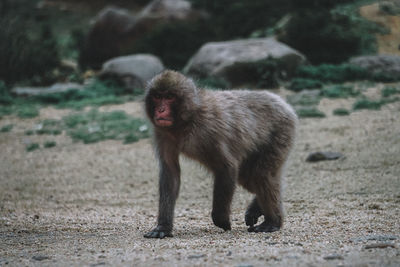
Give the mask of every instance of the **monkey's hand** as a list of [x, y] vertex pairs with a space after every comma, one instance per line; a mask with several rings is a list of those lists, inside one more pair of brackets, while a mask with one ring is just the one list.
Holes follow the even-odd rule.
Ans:
[[216, 226], [221, 228], [226, 231], [229, 230], [231, 230], [231, 224], [229, 220], [229, 216], [228, 216], [214, 212], [212, 212], [212, 218], [213, 222]]
[[153, 229], [153, 230], [149, 232], [144, 235], [145, 238], [157, 238], [162, 239], [166, 237], [173, 237], [172, 233], [171, 233], [172, 231], [165, 228], [166, 227], [161, 226], [157, 226], [157, 227]]

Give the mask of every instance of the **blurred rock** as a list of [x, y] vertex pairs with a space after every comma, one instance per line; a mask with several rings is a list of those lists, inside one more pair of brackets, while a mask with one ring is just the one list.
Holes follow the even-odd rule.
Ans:
[[160, 59], [152, 55], [148, 54], [136, 54], [138, 55], [123, 56], [112, 59], [104, 63], [101, 71], [100, 78], [105, 79], [110, 78], [115, 79], [123, 85], [127, 89], [132, 92], [136, 88], [144, 88], [147, 81], [157, 74], [164, 70], [164, 66]]
[[380, 1], [379, 4], [379, 10], [385, 14], [392, 15], [394, 16], [400, 14], [400, 0], [392, 0], [390, 1]]
[[66, 91], [72, 89], [83, 89], [83, 85], [76, 83], [57, 83], [49, 87], [15, 87], [12, 89], [12, 93], [19, 96], [32, 96], [45, 94], [58, 93]]
[[[215, 76], [226, 80], [231, 83], [237, 83], [237, 74], [234, 82], [229, 72], [232, 66], [242, 63], [254, 63], [258, 61], [270, 58], [279, 60], [281, 71], [285, 72], [287, 76], [291, 76], [299, 65], [305, 63], [306, 59], [304, 55], [284, 44], [279, 42], [274, 38], [258, 38], [256, 39], [249, 39], [220, 42], [214, 42], [208, 43], [202, 46], [197, 53], [193, 56], [185, 67], [184, 72], [191, 76], [202, 77]], [[241, 71], [235, 68], [236, 73]]]
[[390, 55], [381, 55], [363, 56], [352, 58], [349, 63], [366, 69], [372, 73], [382, 73], [392, 75], [397, 78], [400, 78], [400, 56], [394, 55]]
[[344, 157], [344, 155], [338, 152], [314, 152], [309, 155], [306, 160], [308, 162], [314, 162], [326, 160], [335, 160]]
[[135, 41], [143, 37], [156, 26], [170, 22], [182, 20], [192, 20], [198, 17], [200, 13], [192, 10], [190, 2], [183, 0], [155, 0], [151, 2], [137, 14], [133, 15], [126, 9], [119, 8], [114, 6], [109, 6], [100, 11], [98, 15], [94, 18], [92, 26], [88, 33], [83, 50], [81, 52], [80, 65], [97, 69], [101, 67], [102, 63], [111, 58], [122, 55], [127, 50], [132, 47]]
[[323, 259], [328, 260], [342, 260], [344, 259], [342, 255], [336, 254], [329, 254], [331, 255], [327, 255], [323, 257]]
[[321, 90], [302, 90], [301, 92], [287, 96], [287, 100], [291, 105], [295, 107], [298, 106], [304, 106], [308, 107], [309, 106], [313, 106], [317, 105], [320, 101], [321, 95]]

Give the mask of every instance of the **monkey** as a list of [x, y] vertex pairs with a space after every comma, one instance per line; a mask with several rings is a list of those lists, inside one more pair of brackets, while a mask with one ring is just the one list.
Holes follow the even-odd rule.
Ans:
[[[276, 94], [261, 90], [210, 90], [197, 87], [193, 80], [174, 70], [166, 70], [151, 79], [146, 88], [144, 99], [144, 105], [147, 116], [153, 127], [155, 153], [159, 163], [159, 200], [157, 226], [143, 236], [147, 238], [157, 238], [172, 237], [174, 210], [180, 187], [180, 173], [179, 155], [182, 154], [204, 165], [214, 176], [213, 198], [211, 216], [214, 224], [226, 231], [231, 229], [230, 215], [232, 199], [237, 183], [255, 195], [245, 213], [245, 221], [249, 232], [277, 232], [283, 225], [283, 212], [281, 190], [283, 170], [290, 151], [294, 143], [297, 121], [297, 117], [291, 106]], [[264, 221], [257, 226], [258, 217], [264, 215]]]

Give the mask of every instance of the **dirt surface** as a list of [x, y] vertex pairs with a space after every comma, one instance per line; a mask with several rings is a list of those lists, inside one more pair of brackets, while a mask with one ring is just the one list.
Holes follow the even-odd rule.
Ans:
[[364, 6], [360, 8], [360, 14], [364, 17], [369, 20], [377, 23], [385, 28], [388, 32], [385, 34], [376, 34], [377, 41], [378, 51], [379, 54], [387, 54], [400, 55], [400, 15], [391, 15], [381, 12], [379, 7], [380, 3], [375, 3], [373, 4]]
[[[323, 99], [318, 107], [328, 115], [321, 119], [301, 119], [295, 148], [287, 165], [284, 204], [287, 213], [284, 227], [280, 232], [262, 234], [248, 233], [244, 221], [244, 211], [252, 196], [239, 187], [236, 193], [232, 209], [232, 231], [224, 232], [213, 225], [210, 216], [212, 189], [212, 178], [204, 169], [182, 157], [182, 179], [181, 192], [176, 208], [174, 237], [161, 240], [143, 238], [143, 234], [155, 226], [157, 210], [157, 166], [149, 138], [127, 146], [120, 141], [107, 141], [89, 145], [74, 143], [66, 136], [25, 136], [24, 131], [31, 128], [40, 119], [61, 117], [71, 111], [48, 108], [41, 110], [40, 118], [22, 120], [10, 115], [0, 120], [0, 127], [12, 123], [14, 127], [11, 132], [0, 134], [0, 266], [241, 266], [400, 266], [400, 101], [389, 104], [377, 111], [366, 110], [354, 112], [344, 117], [332, 116], [332, 110], [339, 107], [350, 107], [355, 99], [337, 100]], [[305, 163], [306, 155], [316, 151], [336, 151], [345, 154], [344, 159], [314, 163]], [[122, 109], [133, 115], [143, 116], [139, 103], [132, 102], [123, 105], [104, 107], [105, 110]], [[26, 152], [25, 147], [28, 142], [42, 143], [49, 139], [56, 141], [56, 147]], [[379, 88], [373, 88], [368, 91], [370, 96], [377, 95]]]

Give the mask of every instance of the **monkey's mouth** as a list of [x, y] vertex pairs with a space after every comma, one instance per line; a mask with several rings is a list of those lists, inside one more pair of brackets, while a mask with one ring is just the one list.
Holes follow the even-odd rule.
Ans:
[[155, 120], [155, 124], [158, 126], [165, 127], [171, 126], [173, 125], [173, 121], [172, 119], [164, 118], [158, 118]]

